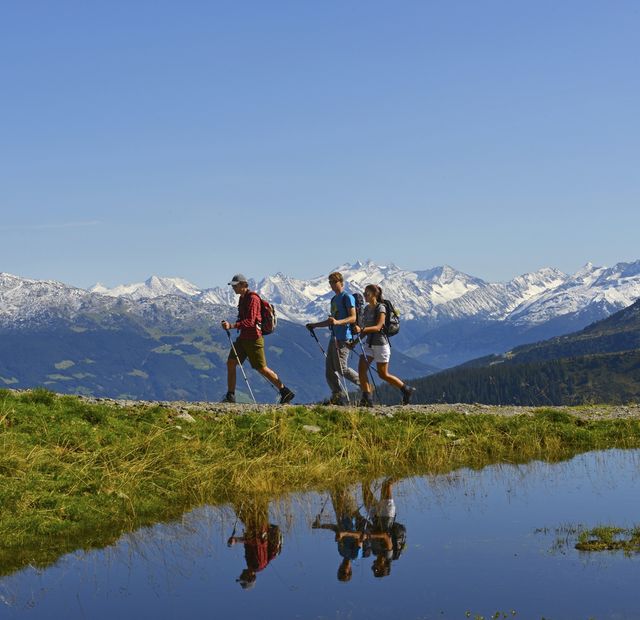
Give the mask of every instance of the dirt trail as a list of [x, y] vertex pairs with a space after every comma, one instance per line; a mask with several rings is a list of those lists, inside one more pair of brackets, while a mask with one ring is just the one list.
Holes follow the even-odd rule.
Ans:
[[[531, 415], [542, 409], [551, 409], [568, 413], [584, 419], [611, 419], [640, 418], [640, 404], [616, 405], [592, 405], [575, 407], [557, 406], [540, 407], [502, 406], [458, 403], [460, 404], [437, 404], [401, 406], [377, 406], [361, 410], [376, 415], [391, 417], [398, 413], [411, 411], [426, 414], [442, 414], [450, 412], [456, 412], [468, 415], [486, 414], [507, 416], [520, 415]], [[150, 406], [160, 405], [174, 410], [179, 413], [190, 413], [200, 411], [217, 414], [240, 413], [271, 410], [275, 408], [285, 408], [297, 405], [259, 404], [231, 404], [212, 402], [155, 401], [122, 400], [103, 398], [79, 397], [87, 402], [110, 404], [123, 407]], [[311, 408], [317, 405], [303, 405]]]

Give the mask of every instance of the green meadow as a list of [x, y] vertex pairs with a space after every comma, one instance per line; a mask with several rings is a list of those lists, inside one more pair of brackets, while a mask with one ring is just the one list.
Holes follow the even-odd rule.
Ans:
[[176, 408], [138, 404], [128, 408], [105, 403], [91, 404], [76, 396], [59, 396], [43, 389], [22, 393], [0, 390], [0, 536], [0, 574], [7, 574], [27, 565], [46, 566], [70, 550], [108, 546], [125, 532], [157, 522], [179, 518], [184, 512], [199, 505], [232, 502], [248, 495], [276, 497], [292, 492], [329, 489], [338, 485], [384, 475], [403, 476], [444, 473], [461, 467], [480, 468], [493, 463], [522, 463], [535, 459], [559, 461], [588, 450], [640, 447], [640, 420], [635, 418], [613, 419], [587, 419], [577, 410], [542, 409], [519, 415], [426, 413], [406, 408], [391, 417], [376, 415], [363, 409], [292, 406], [266, 408], [258, 413], [239, 410], [190, 411], [193, 420], [182, 419]]

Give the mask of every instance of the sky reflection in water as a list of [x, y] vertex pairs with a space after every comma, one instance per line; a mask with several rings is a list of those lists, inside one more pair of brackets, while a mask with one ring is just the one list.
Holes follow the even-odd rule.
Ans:
[[[497, 611], [514, 618], [640, 618], [640, 605], [635, 594], [640, 572], [640, 558], [617, 553], [581, 554], [572, 547], [575, 541], [566, 529], [607, 524], [629, 527], [640, 522], [640, 450], [593, 452], [556, 465], [537, 462], [522, 466], [492, 466], [480, 471], [460, 470], [447, 475], [395, 481], [380, 480], [335, 490], [330, 494], [307, 494], [269, 503], [250, 497], [236, 507], [202, 508], [187, 514], [179, 524], [160, 525], [125, 536], [116, 546], [100, 551], [70, 554], [45, 571], [27, 569], [0, 580], [0, 617], [15, 618], [179, 618], [187, 616], [194, 618], [466, 618], [468, 613], [489, 617]], [[568, 544], [556, 544], [558, 538], [568, 540]]]

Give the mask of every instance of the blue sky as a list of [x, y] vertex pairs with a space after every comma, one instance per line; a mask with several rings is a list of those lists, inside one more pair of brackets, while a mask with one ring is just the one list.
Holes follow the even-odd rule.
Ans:
[[419, 270], [445, 263], [488, 280], [502, 280], [549, 265], [571, 273], [587, 261], [606, 265], [640, 258], [637, 239], [640, 226], [640, 36], [640, 3], [620, 1], [319, 2], [298, 0], [289, 2], [41, 1], [0, 3], [0, 210], [0, 271], [83, 286], [138, 281], [152, 274], [185, 277], [201, 287], [222, 284], [237, 270], [256, 278], [279, 271], [299, 277], [316, 276], [341, 263], [366, 258]]

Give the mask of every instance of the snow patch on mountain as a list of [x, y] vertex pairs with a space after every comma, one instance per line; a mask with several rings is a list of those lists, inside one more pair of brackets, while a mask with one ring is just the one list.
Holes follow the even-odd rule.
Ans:
[[[100, 287], [95, 287], [90, 291], [66, 285], [60, 282], [32, 280], [0, 272], [0, 327], [14, 329], [48, 327], [56, 323], [73, 323], [80, 317], [106, 324], [120, 316], [137, 317], [137, 319], [163, 322], [167, 320], [186, 321], [197, 319], [205, 315], [229, 314], [227, 303], [222, 305], [200, 300], [188, 295], [183, 291], [178, 295], [171, 294], [132, 298], [127, 295], [118, 296], [100, 293]], [[151, 277], [148, 281], [157, 293], [161, 290]]]
[[432, 316], [435, 307], [456, 299], [484, 284], [483, 281], [458, 271], [448, 266], [439, 267], [425, 271], [411, 271], [400, 268], [393, 264], [385, 265], [377, 265], [371, 259], [363, 262], [359, 261], [352, 264], [342, 264], [322, 275], [310, 280], [295, 280], [280, 274], [263, 279], [258, 286], [257, 291], [276, 305], [280, 314], [290, 320], [304, 322], [321, 320], [327, 317], [329, 309], [329, 303], [333, 293], [328, 283], [328, 274], [334, 270], [343, 274], [347, 291], [362, 293], [367, 284], [378, 284], [383, 290], [384, 296], [392, 299], [396, 308], [408, 319]]
[[444, 319], [453, 319], [474, 317], [492, 320], [506, 320], [516, 309], [541, 295], [562, 285], [570, 277], [558, 270], [549, 268], [544, 268], [535, 272], [521, 275], [506, 283], [495, 283], [485, 284], [457, 299], [444, 305], [438, 309], [438, 317]]
[[190, 297], [196, 297], [202, 292], [194, 285], [184, 279], [168, 277], [159, 277], [154, 275], [143, 282], [117, 286], [110, 289], [99, 283], [90, 289], [90, 292], [97, 293], [113, 297], [124, 297], [135, 300], [159, 297], [167, 295], [174, 295]]
[[640, 260], [632, 263], [619, 263], [612, 267], [597, 267], [589, 263], [559, 286], [541, 294], [520, 306], [511, 314], [510, 319], [517, 325], [525, 324], [536, 325], [562, 316], [584, 312], [591, 307], [598, 308], [604, 317], [630, 305], [640, 297]]
[[45, 281], [28, 279], [0, 272], [0, 327], [18, 327], [48, 324], [53, 321], [75, 317], [87, 304], [93, 295], [83, 289], [72, 287], [56, 281]]

